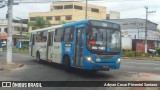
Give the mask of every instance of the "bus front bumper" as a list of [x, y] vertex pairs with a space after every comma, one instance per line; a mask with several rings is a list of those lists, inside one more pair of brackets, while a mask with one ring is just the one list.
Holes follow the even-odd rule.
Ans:
[[85, 64], [83, 68], [87, 70], [96, 70], [105, 71], [109, 71], [111, 69], [119, 69], [120, 67], [120, 62], [118, 63], [100, 63], [94, 62], [96, 63], [87, 63], [86, 66]]

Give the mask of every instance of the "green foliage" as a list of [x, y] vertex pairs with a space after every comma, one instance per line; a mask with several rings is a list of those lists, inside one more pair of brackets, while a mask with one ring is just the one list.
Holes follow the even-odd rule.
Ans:
[[133, 57], [134, 55], [135, 54], [131, 51], [126, 51], [128, 52], [123, 52], [123, 55], [121, 56], [128, 57]]
[[160, 55], [160, 48], [156, 48], [156, 50]]
[[28, 38], [30, 38], [30, 33], [27, 33], [26, 36]]
[[[29, 54], [30, 51], [28, 51], [30, 50], [25, 48], [23, 49], [12, 48], [14, 54], [15, 53], [28, 54]], [[6, 52], [7, 50], [7, 48], [3, 48], [3, 52]]]
[[25, 32], [23, 36], [28, 39], [30, 38], [30, 33], [26, 32]]
[[[124, 51], [122, 56], [125, 57], [135, 57], [135, 51], [126, 51], [125, 53]], [[154, 55], [142, 52], [136, 52], [136, 57], [147, 57], [152, 56]]]
[[62, 20], [58, 22], [60, 23], [58, 24], [66, 24], [67, 22]]
[[13, 49], [13, 53], [19, 53], [28, 54], [29, 53], [29, 49], [15, 49], [17, 48]]
[[47, 27], [51, 26], [50, 22], [46, 20], [42, 17], [35, 17], [35, 21], [29, 23], [28, 25], [35, 28], [36, 29], [44, 28]]

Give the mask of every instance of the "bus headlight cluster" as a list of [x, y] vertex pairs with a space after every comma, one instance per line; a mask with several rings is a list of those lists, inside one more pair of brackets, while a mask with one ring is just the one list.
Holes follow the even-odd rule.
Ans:
[[93, 59], [89, 56], [84, 57], [87, 58], [85, 59], [92, 63], [94, 63]]
[[119, 58], [116, 63], [119, 63], [121, 61], [120, 58]]

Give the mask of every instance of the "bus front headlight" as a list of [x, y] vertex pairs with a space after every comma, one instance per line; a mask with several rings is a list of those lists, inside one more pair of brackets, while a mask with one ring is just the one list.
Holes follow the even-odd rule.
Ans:
[[120, 58], [119, 58], [116, 63], [119, 63], [121, 61]]
[[86, 56], [85, 58], [87, 58], [85, 59], [92, 63], [94, 63], [94, 62], [90, 56]]

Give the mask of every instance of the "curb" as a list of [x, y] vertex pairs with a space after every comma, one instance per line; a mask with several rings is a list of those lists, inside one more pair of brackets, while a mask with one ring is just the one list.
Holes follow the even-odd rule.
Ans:
[[[138, 73], [138, 77], [142, 79], [135, 80], [138, 81], [153, 81], [152, 77], [153, 78], [154, 78], [158, 76], [159, 78], [160, 75], [159, 74], [145, 73]], [[160, 87], [132, 87], [127, 90], [160, 90]], [[155, 82], [157, 80], [156, 78]]]
[[146, 73], [139, 73], [138, 76], [143, 77], [160, 77], [160, 75], [158, 74]]
[[0, 70], [3, 70], [2, 66], [1, 68], [0, 66]]
[[0, 67], [0, 71], [5, 70], [10, 70], [19, 68], [24, 66], [24, 64], [20, 63], [13, 63], [9, 64], [5, 64], [1, 66], [3, 67]]
[[132, 60], [139, 60], [152, 61], [160, 61], [160, 60], [157, 60], [153, 58], [153, 59], [144, 58], [146, 59], [137, 58], [131, 58], [125, 57], [121, 57], [121, 59]]
[[24, 66], [24, 64], [17, 64], [17, 68], [20, 67]]

